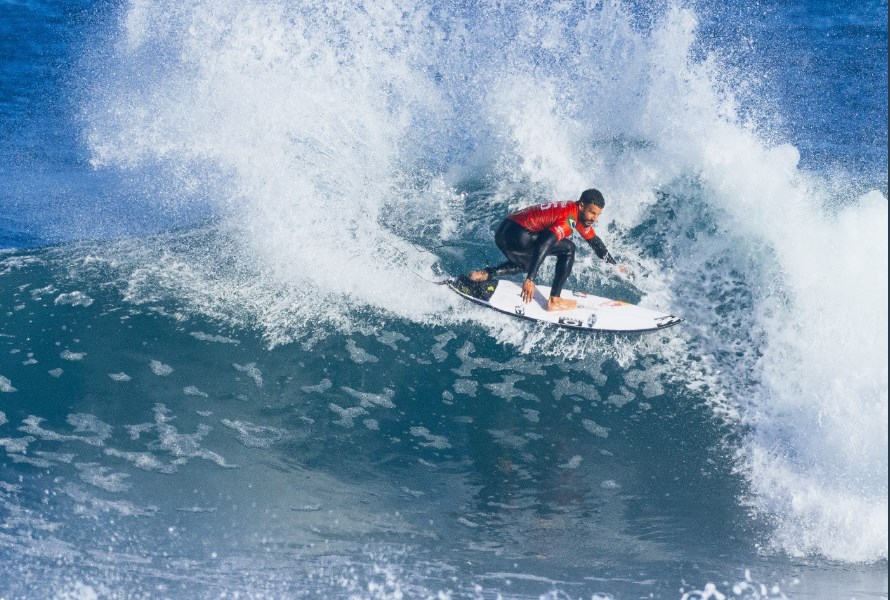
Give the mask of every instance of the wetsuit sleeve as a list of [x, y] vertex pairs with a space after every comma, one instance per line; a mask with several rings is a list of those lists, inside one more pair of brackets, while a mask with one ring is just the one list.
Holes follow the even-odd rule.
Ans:
[[540, 233], [538, 242], [534, 247], [530, 262], [529, 270], [527, 274], [527, 279], [534, 280], [542, 263], [553, 247], [559, 241], [556, 234], [548, 229]]
[[598, 236], [594, 236], [587, 240], [587, 241], [598, 257], [604, 260], [609, 264], [617, 264], [617, 262], [608, 251], [602, 239]]

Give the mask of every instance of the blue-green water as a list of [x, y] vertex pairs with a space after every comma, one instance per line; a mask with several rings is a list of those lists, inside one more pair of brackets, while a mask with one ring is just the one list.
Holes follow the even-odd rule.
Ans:
[[[887, 594], [887, 400], [886, 3], [774, 5], [509, 4], [495, 7], [413, 3], [217, 3], [0, 3], [2, 40], [0, 215], [0, 596], [7, 598], [885, 598]], [[541, 327], [478, 308], [430, 281], [498, 260], [491, 232], [506, 211], [546, 198], [569, 198], [595, 184], [608, 197], [600, 235], [634, 274], [623, 279], [582, 248], [569, 285], [685, 316], [683, 326], [645, 336], [586, 336]]]

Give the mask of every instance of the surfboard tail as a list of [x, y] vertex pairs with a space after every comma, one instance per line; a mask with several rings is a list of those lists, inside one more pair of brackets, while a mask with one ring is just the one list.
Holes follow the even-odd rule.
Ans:
[[461, 294], [482, 301], [488, 302], [494, 294], [498, 284], [498, 280], [494, 279], [490, 279], [485, 281], [471, 281], [467, 276], [461, 276], [450, 280], [449, 285], [452, 289]]

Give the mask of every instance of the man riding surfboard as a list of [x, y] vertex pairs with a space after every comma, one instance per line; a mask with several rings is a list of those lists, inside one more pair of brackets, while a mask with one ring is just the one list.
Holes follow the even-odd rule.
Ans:
[[526, 272], [526, 278], [522, 286], [521, 298], [527, 303], [533, 299], [535, 288], [534, 280], [543, 261], [547, 256], [554, 255], [557, 259], [551, 291], [547, 306], [548, 311], [570, 310], [578, 306], [576, 301], [559, 297], [573, 266], [576, 245], [569, 238], [574, 230], [587, 242], [600, 259], [616, 266], [624, 274], [628, 268], [617, 263], [593, 228], [604, 209], [605, 201], [601, 192], [593, 188], [583, 191], [578, 201], [553, 202], [531, 206], [509, 215], [500, 224], [495, 235], [495, 243], [507, 259], [503, 264], [470, 273], [469, 280], [477, 282], [485, 281], [491, 278]]

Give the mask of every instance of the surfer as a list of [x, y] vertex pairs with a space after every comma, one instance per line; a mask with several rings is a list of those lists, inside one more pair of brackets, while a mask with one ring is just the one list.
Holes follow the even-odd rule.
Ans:
[[605, 203], [602, 193], [594, 188], [583, 191], [578, 201], [553, 202], [531, 206], [509, 215], [500, 223], [495, 235], [495, 243], [508, 260], [500, 265], [471, 272], [468, 279], [478, 282], [485, 281], [491, 278], [526, 272], [526, 278], [522, 286], [521, 297], [526, 304], [533, 299], [535, 288], [534, 280], [543, 261], [548, 256], [556, 256], [556, 266], [547, 307], [548, 311], [570, 310], [578, 306], [576, 301], [559, 297], [572, 268], [576, 246], [569, 238], [574, 230], [587, 242], [599, 258], [616, 266], [624, 274], [628, 268], [617, 263], [593, 228], [602, 213]]

